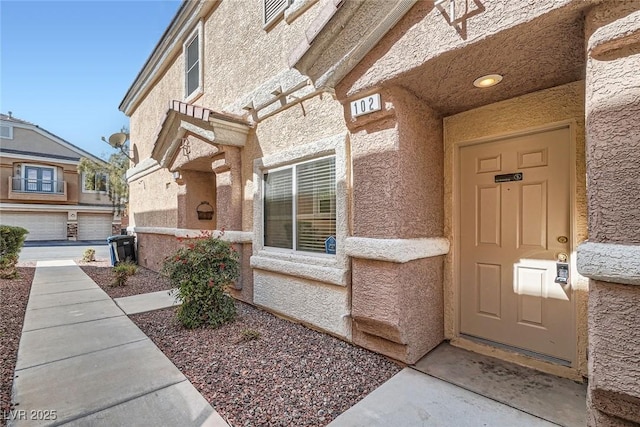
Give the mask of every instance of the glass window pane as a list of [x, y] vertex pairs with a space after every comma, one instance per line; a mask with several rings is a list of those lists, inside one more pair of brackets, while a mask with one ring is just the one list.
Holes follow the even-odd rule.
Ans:
[[293, 249], [292, 225], [293, 221], [292, 214], [293, 201], [292, 192], [292, 173], [291, 169], [272, 172], [264, 175], [265, 185], [264, 208], [264, 242], [265, 246]]
[[41, 190], [47, 192], [53, 192], [53, 170], [51, 169], [42, 169], [41, 172], [42, 179], [41, 184], [42, 182]]
[[187, 70], [189, 70], [197, 63], [199, 54], [199, 43], [198, 36], [196, 36], [191, 43], [187, 46]]
[[88, 191], [94, 191], [95, 189], [95, 177], [96, 177], [95, 173], [91, 172], [85, 172], [84, 179], [84, 189]]
[[325, 252], [325, 240], [331, 236], [335, 236], [336, 224], [335, 201], [335, 158], [328, 158], [317, 161], [298, 165], [296, 173], [297, 185], [297, 236], [296, 249], [301, 251], [320, 252]]
[[199, 69], [197, 65], [196, 64], [187, 74], [187, 95], [189, 95], [195, 91], [198, 88], [199, 84]]

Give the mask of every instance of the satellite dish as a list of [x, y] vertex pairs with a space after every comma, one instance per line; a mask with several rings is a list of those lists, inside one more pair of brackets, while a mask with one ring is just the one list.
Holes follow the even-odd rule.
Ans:
[[123, 147], [126, 141], [128, 140], [129, 136], [128, 134], [123, 132], [119, 132], [111, 135], [108, 140], [109, 145], [110, 145], [115, 148], [119, 148]]

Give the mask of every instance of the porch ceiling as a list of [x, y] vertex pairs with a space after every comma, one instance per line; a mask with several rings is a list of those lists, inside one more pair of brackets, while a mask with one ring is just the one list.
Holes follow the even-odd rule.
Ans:
[[[583, 17], [581, 11], [567, 10], [563, 13], [545, 15], [528, 23], [502, 32], [464, 48], [447, 52], [393, 82], [408, 89], [424, 100], [429, 106], [446, 116], [528, 93], [583, 79], [585, 63]], [[477, 77], [497, 73], [505, 77], [500, 84], [489, 88], [475, 88], [472, 83]]]

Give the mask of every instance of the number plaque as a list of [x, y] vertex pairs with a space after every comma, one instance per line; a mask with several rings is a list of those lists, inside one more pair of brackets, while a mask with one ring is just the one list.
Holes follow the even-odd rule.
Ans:
[[356, 117], [371, 113], [377, 111], [381, 110], [381, 100], [380, 95], [381, 94], [377, 93], [357, 100], [351, 101], [350, 105], [351, 107], [351, 116], [355, 118]]

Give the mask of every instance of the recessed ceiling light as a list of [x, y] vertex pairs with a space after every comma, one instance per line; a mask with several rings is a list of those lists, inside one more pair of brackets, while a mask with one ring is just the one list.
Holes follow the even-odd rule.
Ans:
[[490, 87], [496, 85], [502, 81], [503, 76], [498, 74], [490, 74], [488, 75], [482, 76], [473, 81], [473, 86], [480, 88], [485, 88]]

